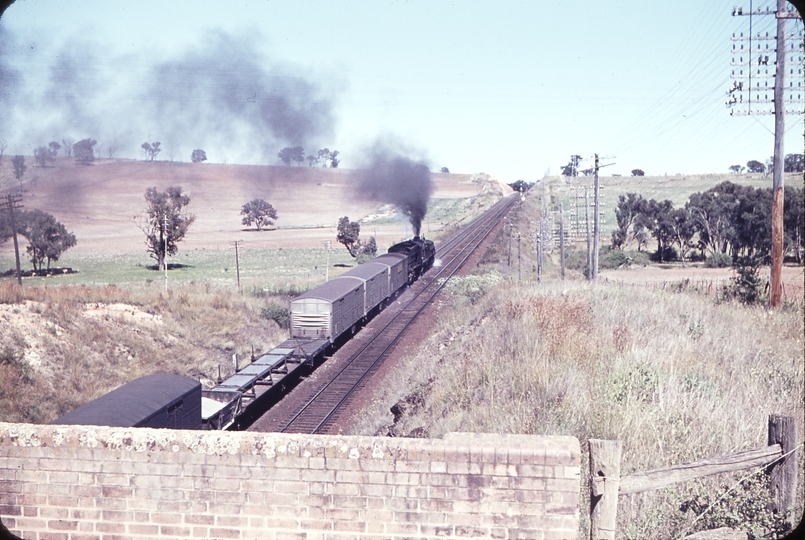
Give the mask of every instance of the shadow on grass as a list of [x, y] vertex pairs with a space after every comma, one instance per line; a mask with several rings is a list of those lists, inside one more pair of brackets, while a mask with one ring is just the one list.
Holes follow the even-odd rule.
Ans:
[[[193, 268], [193, 265], [187, 265], [179, 263], [168, 263], [167, 268], [169, 270], [189, 268]], [[158, 265], [154, 264], [146, 266], [147, 269], [156, 271], [159, 270]]]

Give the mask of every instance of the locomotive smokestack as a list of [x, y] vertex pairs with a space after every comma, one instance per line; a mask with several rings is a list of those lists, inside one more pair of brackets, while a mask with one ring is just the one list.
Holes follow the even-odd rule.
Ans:
[[370, 149], [368, 166], [359, 173], [358, 188], [361, 194], [373, 200], [394, 204], [409, 218], [415, 237], [419, 237], [422, 221], [427, 212], [427, 205], [434, 188], [429, 168], [423, 160], [415, 160], [404, 156], [397, 150], [392, 150], [384, 143], [378, 142]]

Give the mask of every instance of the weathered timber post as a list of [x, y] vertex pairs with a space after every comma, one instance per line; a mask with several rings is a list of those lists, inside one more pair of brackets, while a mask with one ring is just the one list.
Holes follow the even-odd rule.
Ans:
[[563, 216], [563, 205], [561, 202], [559, 205], [559, 226], [560, 248], [561, 275], [561, 279], [564, 280], [565, 278], [565, 256], [564, 239]]
[[615, 536], [620, 478], [620, 466], [622, 445], [621, 441], [600, 440], [593, 439], [589, 441], [590, 481], [591, 488], [590, 511], [590, 540], [614, 540]]
[[[796, 495], [798, 471], [796, 453], [793, 452], [781, 460], [769, 466], [768, 471], [770, 478], [770, 489], [774, 506], [773, 510], [777, 513], [782, 513], [789, 524], [793, 526], [795, 522], [793, 513]], [[768, 422], [768, 445], [779, 444], [784, 456], [796, 448], [797, 441], [796, 425], [793, 417], [774, 415], [770, 415]]]

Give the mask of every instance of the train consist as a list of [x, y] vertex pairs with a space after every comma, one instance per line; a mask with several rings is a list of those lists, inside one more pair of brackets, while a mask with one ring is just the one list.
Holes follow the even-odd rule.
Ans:
[[297, 297], [290, 303], [290, 330], [292, 339], [323, 339], [335, 344], [354, 333], [359, 326], [385, 307], [407, 285], [411, 284], [433, 265], [435, 254], [435, 247], [432, 241], [417, 237], [392, 246], [387, 253], [353, 269]]
[[298, 382], [300, 374], [312, 368], [323, 359], [325, 353], [349, 339], [359, 327], [379, 312], [433, 265], [435, 257], [434, 242], [419, 237], [391, 246], [389, 251], [295, 298], [291, 303], [290, 338], [259, 358], [253, 358], [250, 364], [211, 389], [202, 390], [199, 382], [187, 377], [162, 374], [146, 376], [131, 382], [55, 420], [54, 424], [83, 424], [134, 427], [167, 427], [177, 429], [242, 429], [251, 424]]

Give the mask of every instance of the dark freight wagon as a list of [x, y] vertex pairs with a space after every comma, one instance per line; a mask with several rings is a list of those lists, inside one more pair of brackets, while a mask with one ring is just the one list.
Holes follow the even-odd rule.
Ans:
[[51, 424], [86, 425], [94, 425], [116, 427], [141, 427], [183, 429], [202, 429], [202, 413], [201, 409], [202, 387], [200, 382], [189, 377], [172, 374], [152, 374], [134, 380], [54, 420]]

